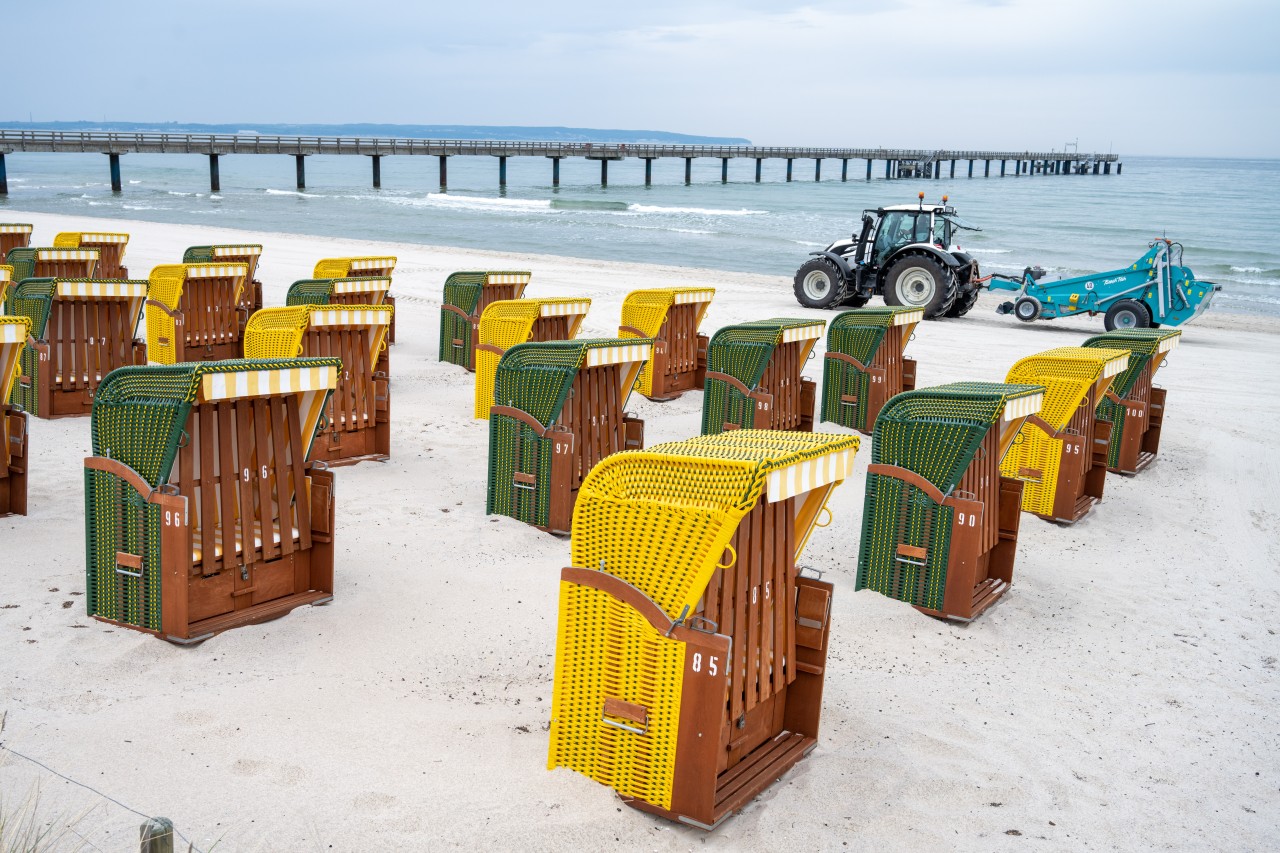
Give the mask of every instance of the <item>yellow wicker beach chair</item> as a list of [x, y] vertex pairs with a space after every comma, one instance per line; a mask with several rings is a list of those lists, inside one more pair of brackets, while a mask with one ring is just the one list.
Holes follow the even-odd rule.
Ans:
[[101, 252], [95, 248], [24, 247], [11, 250], [7, 253], [5, 263], [13, 268], [12, 281], [20, 282], [30, 278], [50, 278], [89, 279], [95, 277]]
[[243, 313], [241, 298], [248, 281], [248, 267], [242, 263], [159, 265], [152, 270], [149, 280], [149, 297], [145, 304], [149, 363], [154, 364], [175, 364], [181, 362], [237, 358], [242, 355]]
[[898, 394], [915, 388], [917, 362], [904, 356], [905, 347], [924, 316], [923, 308], [878, 307], [857, 309], [842, 313], [830, 322], [825, 360], [821, 421], [839, 424], [871, 435], [878, 414], [887, 401]]
[[470, 371], [475, 371], [475, 348], [478, 341], [478, 325], [481, 314], [492, 302], [521, 299], [532, 274], [527, 271], [460, 271], [449, 274], [443, 287], [439, 347], [439, 360], [461, 366]]
[[262, 250], [261, 244], [222, 244], [190, 247], [183, 253], [183, 263], [211, 263], [215, 264], [242, 263], [246, 265], [248, 282], [242, 292], [239, 306], [242, 326], [252, 314], [263, 307], [262, 284], [257, 277], [257, 270]]
[[24, 316], [0, 316], [0, 517], [13, 514], [27, 515], [27, 469], [28, 447], [27, 415], [21, 408], [10, 403], [10, 396], [21, 372], [21, 355], [28, 340], [31, 320]]
[[[382, 290], [382, 297], [376, 301], [358, 294], [358, 290], [352, 289], [339, 292], [350, 294], [351, 304], [385, 304], [394, 306], [395, 301], [388, 291], [391, 278], [397, 263], [397, 258], [392, 256], [367, 256], [323, 259], [317, 262], [313, 270], [313, 279], [379, 278], [387, 280], [388, 289]], [[395, 318], [393, 313], [392, 323], [387, 340], [389, 344], [395, 344]]]
[[0, 313], [4, 312], [4, 305], [8, 297], [10, 289], [15, 283], [13, 276], [13, 267], [8, 265], [0, 265]]
[[654, 354], [641, 373], [637, 390], [652, 400], [665, 401], [675, 399], [689, 389], [701, 388], [705, 377], [708, 336], [697, 333], [716, 291], [711, 288], [668, 288], [632, 291], [625, 299], [622, 308], [619, 336], [654, 339]]
[[310, 459], [336, 466], [368, 460], [388, 460], [390, 453], [390, 392], [388, 375], [379, 365], [385, 365], [386, 336], [394, 310], [388, 305], [303, 306], [265, 308], [252, 316], [246, 327], [244, 345], [246, 358], [333, 357], [342, 361], [338, 382], [326, 408], [324, 425], [312, 447]]
[[511, 516], [551, 532], [568, 534], [574, 503], [583, 478], [602, 459], [618, 451], [643, 448], [644, 421], [625, 412], [628, 397], [644, 364], [651, 355], [652, 341], [633, 339], [592, 339], [518, 344], [505, 352], [497, 368], [493, 406], [490, 415], [489, 481], [487, 512]]
[[92, 456], [85, 460], [87, 610], [91, 616], [179, 643], [195, 643], [224, 630], [276, 618], [301, 605], [321, 603], [333, 598], [334, 474], [307, 461], [308, 451], [341, 367], [336, 358], [202, 362], [117, 369], [100, 386], [92, 414]]
[[553, 298], [505, 300], [492, 303], [484, 310], [479, 323], [476, 351], [476, 380], [474, 414], [475, 419], [488, 419], [491, 406], [495, 404], [494, 381], [499, 361], [507, 350], [520, 343], [571, 340], [576, 336], [591, 304], [591, 299]]
[[54, 246], [58, 248], [86, 248], [97, 249], [100, 254], [98, 264], [94, 276], [100, 280], [128, 279], [128, 270], [124, 263], [124, 254], [130, 235], [126, 233], [80, 232], [63, 232], [55, 235]]
[[1129, 364], [1125, 371], [1117, 377], [1098, 404], [1097, 417], [1112, 425], [1107, 464], [1108, 470], [1116, 473], [1136, 474], [1153, 463], [1158, 452], [1166, 399], [1166, 389], [1154, 386], [1154, 378], [1167, 356], [1179, 344], [1181, 330], [1144, 328], [1118, 330], [1086, 339], [1084, 347], [1122, 349], [1130, 352]]
[[1111, 424], [1096, 419], [1096, 409], [1115, 377], [1126, 368], [1130, 353], [1119, 349], [1062, 347], [1019, 360], [1007, 374], [1007, 383], [1045, 386], [1046, 392], [1040, 413], [1029, 417], [1001, 464], [1001, 474], [1024, 482], [1022, 509], [1049, 520], [1072, 523], [1084, 517], [1103, 496]]
[[42, 418], [88, 415], [92, 407], [95, 391], [105, 377], [115, 368], [146, 363], [146, 347], [144, 341], [136, 337], [143, 304], [148, 292], [147, 282], [124, 280], [27, 279], [13, 288], [8, 304], [11, 311], [30, 319], [30, 337], [22, 355], [22, 372], [12, 400], [29, 413]]
[[816, 387], [814, 382], [802, 376], [802, 371], [816, 343], [822, 336], [826, 321], [798, 318], [775, 318], [720, 328], [711, 338], [708, 344], [702, 428], [702, 435], [713, 435], [728, 430], [745, 428], [812, 431], [815, 411]]
[[796, 564], [832, 490], [851, 473], [859, 437], [743, 430], [616, 454], [598, 464], [583, 483], [574, 514], [571, 546], [573, 566], [562, 571], [548, 768], [569, 767], [615, 789], [628, 805], [708, 830], [745, 805], [814, 747], [818, 733], [833, 585], [802, 575]]
[[0, 261], [3, 261], [11, 249], [29, 247], [33, 226], [29, 224], [7, 223], [0, 223]]

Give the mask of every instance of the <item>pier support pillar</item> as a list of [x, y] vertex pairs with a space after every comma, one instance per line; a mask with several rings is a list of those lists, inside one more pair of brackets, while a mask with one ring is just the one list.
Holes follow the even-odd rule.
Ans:
[[843, 182], [847, 182], [848, 158], [842, 159], [841, 180]]
[[942, 161], [936, 161], [933, 165], [934, 174], [933, 175], [934, 179], [940, 179], [942, 170]]
[[761, 180], [762, 162], [762, 158], [756, 158], [755, 163], [755, 182], [760, 184]]
[[685, 172], [684, 177], [686, 186], [691, 184], [691, 177], [692, 157], [685, 157]]
[[950, 162], [950, 167], [949, 178], [954, 179], [955, 174], [956, 160], [952, 159]]
[[0, 195], [8, 195], [7, 178], [7, 173], [5, 163], [5, 153], [0, 150]]
[[645, 186], [651, 186], [652, 182], [652, 168], [653, 158], [645, 158]]
[[507, 163], [507, 157], [502, 155], [498, 156], [499, 162], [499, 183], [500, 187], [505, 187], [507, 183], [507, 175], [506, 171]]
[[868, 158], [866, 168], [866, 180], [870, 181], [872, 177], [873, 160]]
[[1000, 160], [1000, 176], [1005, 178], [1007, 161], [1005, 160]]
[[822, 158], [815, 158], [815, 182], [819, 182], [821, 179], [821, 174]]
[[786, 163], [786, 181], [791, 183], [792, 179], [793, 163], [793, 158], [787, 158]]
[[447, 155], [438, 155], [439, 163], [439, 184], [441, 188], [445, 188], [447, 185]]
[[1100, 164], [1098, 161], [1094, 161], [1092, 168], [1092, 174], [1096, 175], [1099, 174], [1099, 168]]
[[372, 173], [372, 184], [373, 188], [381, 189], [381, 163], [380, 165], [381, 155], [371, 155]]
[[1108, 162], [1103, 164], [1103, 175], [1109, 175], [1111, 171], [1111, 166], [1110, 162]]
[[727, 183], [729, 158], [725, 157], [722, 157], [721, 180], [722, 184]]
[[296, 177], [296, 187], [299, 191], [305, 189], [305, 159], [306, 155], [299, 154], [295, 155]]
[[559, 187], [560, 183], [560, 157], [551, 157], [552, 165], [552, 187]]
[[984, 173], [984, 177], [990, 177], [990, 166], [991, 162], [990, 159], [985, 160]]
[[210, 192], [215, 193], [220, 192], [219, 154], [212, 152], [209, 156], [210, 186]]
[[1122, 170], [1122, 163], [1117, 162], [1116, 165], [1116, 175], [1118, 176], [1121, 174]]
[[970, 159], [968, 166], [968, 177], [971, 178], [973, 177], [974, 160]]
[[122, 188], [120, 165], [120, 154], [116, 153], [108, 153], [111, 187], [113, 192], [121, 192]]
[[892, 160], [886, 160], [885, 173], [885, 178], [890, 180], [892, 171]]
[[608, 159], [601, 159], [601, 184], [603, 188], [608, 185]]

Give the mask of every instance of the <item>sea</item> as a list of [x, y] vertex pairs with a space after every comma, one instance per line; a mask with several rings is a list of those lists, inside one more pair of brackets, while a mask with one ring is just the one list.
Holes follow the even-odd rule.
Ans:
[[551, 162], [542, 158], [509, 157], [506, 188], [499, 188], [499, 163], [492, 157], [450, 157], [447, 189], [440, 187], [436, 157], [382, 157], [380, 190], [372, 188], [370, 159], [352, 156], [310, 156], [306, 162], [306, 190], [297, 190], [292, 156], [225, 155], [220, 159], [221, 192], [209, 193], [208, 159], [201, 155], [130, 154], [122, 158], [123, 192], [112, 194], [105, 155], [12, 153], [6, 156], [9, 196], [0, 198], [0, 222], [14, 219], [6, 212], [29, 210], [67, 216], [70, 231], [77, 215], [544, 254], [791, 276], [810, 253], [856, 230], [862, 209], [947, 196], [962, 219], [982, 230], [961, 232], [960, 245], [978, 259], [983, 271], [1016, 275], [1033, 264], [1064, 277], [1122, 268], [1141, 256], [1154, 238], [1168, 238], [1184, 246], [1183, 262], [1201, 279], [1222, 285], [1214, 311], [1280, 315], [1280, 160], [1121, 156], [1122, 174], [999, 176], [999, 162], [992, 162], [992, 177], [983, 177], [984, 163], [956, 162], [954, 179], [945, 160], [940, 179], [886, 179], [879, 160], [867, 181], [865, 160], [849, 160], [847, 180], [841, 180], [841, 160], [823, 160], [819, 182], [813, 160], [794, 161], [792, 182], [786, 182], [785, 161], [764, 161], [761, 183], [754, 182], [754, 160], [730, 160], [726, 183], [718, 159], [696, 159], [688, 186], [681, 159], [655, 160], [652, 186], [644, 186], [644, 162], [634, 159], [610, 162], [606, 187], [597, 162], [563, 159], [560, 186], [551, 186]]

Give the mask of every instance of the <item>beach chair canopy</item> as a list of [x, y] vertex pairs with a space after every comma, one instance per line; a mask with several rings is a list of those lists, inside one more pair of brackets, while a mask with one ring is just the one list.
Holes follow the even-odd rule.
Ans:
[[313, 270], [313, 279], [329, 279], [355, 277], [390, 277], [395, 268], [398, 259], [390, 256], [366, 256], [323, 259], [317, 262]]
[[229, 263], [160, 264], [152, 269], [149, 279], [149, 296], [146, 307], [148, 350], [148, 361], [153, 364], [172, 364], [178, 361], [179, 344], [176, 320], [179, 313], [182, 317], [182, 339], [183, 360], [198, 358], [202, 349], [226, 350], [239, 348], [241, 337], [241, 299], [248, 281], [248, 267], [245, 263]]
[[552, 298], [504, 300], [492, 303], [484, 309], [479, 322], [476, 362], [476, 385], [474, 418], [487, 419], [494, 400], [493, 393], [497, 367], [503, 353], [516, 345], [530, 341], [571, 340], [576, 336], [590, 307], [591, 299]]
[[391, 278], [387, 276], [351, 277], [331, 279], [305, 279], [294, 282], [289, 288], [286, 298], [286, 306], [345, 304], [382, 305], [391, 287]]
[[[675, 359], [678, 367], [686, 372], [696, 370], [697, 350], [696, 335], [715, 294], [714, 288], [685, 287], [636, 290], [626, 295], [622, 308], [619, 336], [658, 339], [661, 335], [669, 347], [676, 347]], [[654, 396], [653, 361], [641, 372], [638, 389], [646, 396]], [[674, 313], [676, 317], [676, 330], [669, 327]], [[663, 334], [664, 326], [668, 326], [667, 334]]]
[[1117, 330], [1088, 338], [1082, 346], [1086, 348], [1124, 350], [1129, 351], [1130, 357], [1126, 369], [1115, 377], [1110, 387], [1111, 393], [1122, 400], [1127, 397], [1147, 367], [1151, 367], [1150, 378], [1163, 365], [1166, 355], [1179, 345], [1182, 331], [1175, 329], [1163, 329], [1145, 328]]
[[13, 268], [12, 279], [17, 282], [38, 277], [93, 278], [100, 258], [100, 251], [95, 248], [45, 248], [28, 247], [12, 249], [7, 255], [6, 264]]
[[0, 223], [0, 261], [3, 261], [7, 252], [14, 248], [25, 247], [29, 245], [33, 228], [32, 224], [6, 223]]
[[187, 248], [184, 252], [182, 260], [184, 264], [209, 263], [242, 263], [246, 265], [248, 278], [253, 279], [256, 275], [257, 265], [263, 250], [262, 244], [217, 244], [219, 245], [195, 246]]
[[[872, 307], [847, 311], [836, 316], [828, 326], [827, 353], [825, 361], [821, 420], [861, 430], [871, 429], [878, 411], [871, 382], [875, 368], [883, 369], [875, 377], [880, 383], [895, 386], [884, 389], [883, 400], [903, 391], [901, 357], [916, 327], [923, 319], [923, 308]], [[884, 369], [892, 364], [899, 365], [891, 377]], [[881, 352], [882, 345], [894, 348], [894, 353]]]
[[797, 377], [817, 341], [821, 339], [826, 322], [800, 318], [773, 318], [765, 320], [722, 327], [710, 339], [707, 354], [707, 373], [704, 402], [702, 433], [706, 435], [721, 432], [724, 423], [733, 423], [743, 428], [751, 428], [757, 402], [750, 396], [760, 385], [778, 347], [784, 344], [795, 343], [799, 345], [794, 372]]
[[118, 279], [127, 277], [128, 271], [124, 264], [124, 256], [129, 237], [127, 233], [91, 232], [63, 232], [55, 235], [54, 246], [60, 248], [91, 248], [98, 249], [100, 253], [98, 265], [93, 275], [101, 279]]
[[1127, 350], [1130, 356], [1127, 368], [1114, 379], [1110, 388], [1097, 402], [1097, 418], [1113, 425], [1108, 447], [1108, 468], [1119, 472], [1136, 473], [1152, 461], [1158, 449], [1159, 430], [1164, 417], [1165, 391], [1151, 387], [1155, 376], [1165, 360], [1166, 355], [1180, 343], [1181, 330], [1144, 328], [1117, 330], [1088, 338], [1082, 345], [1087, 348]]

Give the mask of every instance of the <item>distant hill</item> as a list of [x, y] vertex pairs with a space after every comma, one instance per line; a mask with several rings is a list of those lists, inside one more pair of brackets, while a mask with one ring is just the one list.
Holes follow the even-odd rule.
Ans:
[[36, 122], [0, 121], [0, 126], [17, 130], [196, 133], [219, 134], [255, 133], [269, 135], [393, 137], [440, 139], [617, 143], [751, 145], [747, 138], [703, 136], [660, 131], [553, 127], [451, 125], [365, 124], [269, 124], [249, 122], [230, 124], [208, 124], [173, 122], [103, 122], [79, 121]]

